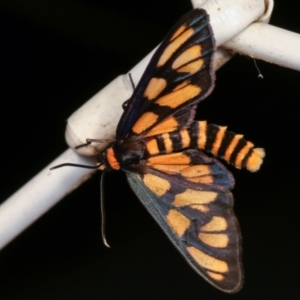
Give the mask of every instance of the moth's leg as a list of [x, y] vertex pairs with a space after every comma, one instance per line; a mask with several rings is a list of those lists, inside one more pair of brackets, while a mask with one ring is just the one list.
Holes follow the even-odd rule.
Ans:
[[133, 79], [131, 75], [131, 73], [127, 74], [129, 75], [129, 78], [133, 89], [134, 91], [136, 87], [135, 86]]
[[86, 143], [82, 144], [79, 145], [74, 148], [76, 149], [80, 149], [78, 148], [84, 147], [90, 145], [92, 141], [90, 139], [86, 139]]
[[79, 145], [74, 148], [76, 149], [90, 145], [92, 142], [99, 143], [111, 143], [115, 141], [115, 139], [93, 139], [87, 138], [86, 141], [86, 143], [82, 144]]
[[[129, 75], [130, 80], [133, 90], [135, 90], [135, 85], [133, 79], [131, 75], [131, 73], [127, 74]], [[128, 103], [129, 99], [125, 101], [122, 105], [123, 111], [125, 109]]]

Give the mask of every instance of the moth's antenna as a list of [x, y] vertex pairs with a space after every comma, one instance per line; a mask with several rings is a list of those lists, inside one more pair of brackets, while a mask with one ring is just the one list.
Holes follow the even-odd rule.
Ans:
[[105, 170], [104, 170], [101, 175], [100, 182], [100, 201], [101, 219], [101, 230], [102, 238], [103, 242], [106, 247], [110, 248], [110, 246], [107, 241], [106, 239], [105, 230], [105, 211], [104, 194], [104, 188], [103, 190], [104, 184], [103, 185], [104, 180]]
[[68, 163], [65, 163], [58, 165], [50, 168], [50, 170], [52, 170], [63, 167], [67, 166], [78, 167], [92, 169], [96, 169], [100, 166], [90, 166], [78, 164]]
[[258, 73], [258, 78], [261, 79], [263, 79], [263, 77], [262, 73], [261, 73], [259, 68], [256, 62], [256, 60], [254, 57], [253, 61], [254, 59], [254, 63], [257, 70], [259, 74]]
[[[103, 190], [104, 184], [103, 185], [104, 180], [105, 170], [103, 170], [103, 171], [100, 178], [100, 200], [101, 220], [101, 233], [103, 242], [106, 247], [110, 248], [110, 246], [107, 241], [106, 239], [105, 230], [105, 214], [104, 195], [104, 188]], [[59, 165], [58, 165], [51, 168], [49, 169], [52, 170], [67, 166], [79, 167], [93, 169], [97, 169], [99, 168], [99, 164], [98, 166], [90, 166], [78, 164], [68, 163], [64, 163]]]
[[[133, 91], [134, 91], [136, 87], [135, 88], [135, 84], [131, 75], [131, 73], [128, 73], [130, 81], [130, 82], [132, 86]], [[124, 111], [130, 99], [127, 99], [127, 100], [123, 102], [122, 107]]]

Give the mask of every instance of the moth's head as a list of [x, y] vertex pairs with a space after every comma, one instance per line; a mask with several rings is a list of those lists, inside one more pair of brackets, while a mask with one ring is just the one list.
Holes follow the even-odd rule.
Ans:
[[108, 148], [104, 151], [99, 153], [97, 156], [97, 166], [99, 170], [104, 170], [104, 169], [109, 171], [114, 170], [119, 170], [121, 167], [118, 158], [116, 157], [116, 153], [114, 147], [116, 145], [112, 145], [114, 146]]

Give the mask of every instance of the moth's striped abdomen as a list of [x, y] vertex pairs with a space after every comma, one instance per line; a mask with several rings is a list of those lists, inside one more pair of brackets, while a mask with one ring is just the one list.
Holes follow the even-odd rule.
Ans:
[[220, 126], [213, 124], [209, 124], [205, 121], [196, 121], [191, 124], [189, 128], [178, 131], [157, 135], [153, 137], [146, 142], [146, 150], [150, 156], [161, 154], [170, 153], [188, 148], [196, 148], [211, 153], [215, 156], [223, 159], [237, 168], [245, 168], [253, 172], [259, 169], [265, 154], [264, 149], [260, 148], [254, 148], [254, 144], [243, 138], [243, 136], [227, 130], [227, 127]]

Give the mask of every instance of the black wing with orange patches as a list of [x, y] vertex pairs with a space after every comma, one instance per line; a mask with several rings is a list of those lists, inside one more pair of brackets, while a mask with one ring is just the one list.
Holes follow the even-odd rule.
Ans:
[[[208, 157], [201, 152], [194, 150], [188, 150], [180, 153], [179, 164], [175, 165], [170, 161], [170, 154], [166, 155], [165, 164], [154, 164], [148, 162], [144, 173], [127, 172], [127, 177], [130, 184], [135, 193], [175, 246], [197, 273], [220, 290], [231, 293], [238, 291], [242, 287], [243, 279], [241, 262], [240, 234], [239, 227], [233, 211], [233, 198], [229, 189], [233, 187], [234, 183], [233, 177], [220, 162], [213, 158]], [[187, 157], [193, 165], [185, 163]]]
[[[205, 98], [212, 90], [214, 83], [214, 74], [212, 68], [212, 56], [215, 49], [213, 36], [207, 13], [201, 9], [195, 9], [183, 16], [168, 34], [155, 53], [151, 60], [127, 105], [118, 125], [116, 135], [118, 139], [123, 139], [132, 135], [142, 135], [144, 136], [152, 130], [157, 134], [155, 128], [161, 124], [164, 120], [168, 121], [158, 131], [160, 132], [169, 132], [188, 125], [194, 117], [194, 109], [193, 105]], [[189, 109], [185, 109], [184, 113], [178, 112], [188, 105]], [[165, 120], [175, 116], [173, 120]]]

